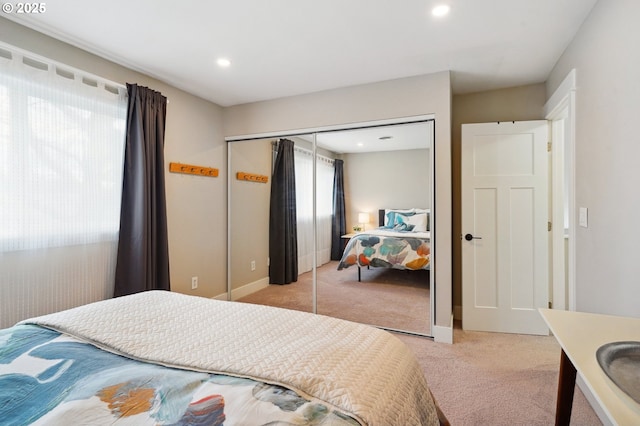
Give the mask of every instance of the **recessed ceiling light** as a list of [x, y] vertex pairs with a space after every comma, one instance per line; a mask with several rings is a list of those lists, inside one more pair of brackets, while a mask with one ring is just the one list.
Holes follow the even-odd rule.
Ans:
[[228, 67], [231, 65], [231, 61], [229, 59], [223, 58], [219, 58], [217, 61], [218, 66], [223, 67]]
[[432, 11], [432, 15], [438, 17], [440, 17], [444, 16], [448, 14], [450, 10], [449, 6], [445, 4], [441, 5], [439, 5], [433, 8]]
[[361, 147], [365, 145], [361, 142], [358, 142], [357, 145], [359, 147]]

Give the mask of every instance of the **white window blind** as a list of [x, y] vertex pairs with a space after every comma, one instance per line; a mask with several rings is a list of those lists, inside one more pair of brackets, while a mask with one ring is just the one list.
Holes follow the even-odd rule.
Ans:
[[[297, 146], [294, 150], [296, 186], [298, 263], [298, 272], [303, 273], [311, 270], [313, 266], [313, 257], [314, 253], [313, 238], [313, 152]], [[333, 177], [334, 173], [333, 160], [322, 156], [316, 155], [316, 224], [317, 232], [316, 237], [317, 253], [316, 262], [318, 266], [322, 265], [330, 261], [333, 188]]]
[[113, 294], [121, 197], [127, 102], [125, 87], [0, 43], [0, 328], [8, 327], [20, 320], [108, 298]]
[[0, 251], [10, 251], [81, 244], [118, 238], [126, 109], [126, 94], [123, 89], [30, 57], [2, 49], [0, 56]]

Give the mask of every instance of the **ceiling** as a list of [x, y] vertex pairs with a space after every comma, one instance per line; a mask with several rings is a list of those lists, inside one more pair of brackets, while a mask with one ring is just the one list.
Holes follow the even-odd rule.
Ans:
[[[41, 14], [2, 14], [8, 18], [221, 105], [228, 106], [380, 81], [451, 70], [454, 95], [543, 82], [597, 0], [227, 0], [113, 0], [89, 3], [84, 0], [57, 0], [46, 4], [46, 12]], [[431, 8], [440, 3], [450, 4], [450, 14], [441, 18], [432, 17]], [[222, 69], [215, 63], [219, 57], [227, 57], [232, 64]]]
[[319, 147], [326, 149], [335, 153], [354, 153], [377, 152], [420, 149], [431, 148], [432, 127], [423, 121], [415, 123], [379, 126], [328, 132], [323, 132], [316, 134], [316, 141]]

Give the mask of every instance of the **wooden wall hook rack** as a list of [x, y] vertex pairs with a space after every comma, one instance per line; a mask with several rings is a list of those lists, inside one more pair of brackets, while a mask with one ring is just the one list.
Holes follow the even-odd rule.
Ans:
[[190, 174], [202, 176], [213, 177], [218, 177], [219, 171], [217, 168], [213, 168], [193, 165], [171, 162], [169, 168], [170, 172], [179, 173]]
[[267, 183], [268, 181], [268, 176], [249, 173], [241, 172], [237, 172], [235, 177], [239, 180], [262, 183]]

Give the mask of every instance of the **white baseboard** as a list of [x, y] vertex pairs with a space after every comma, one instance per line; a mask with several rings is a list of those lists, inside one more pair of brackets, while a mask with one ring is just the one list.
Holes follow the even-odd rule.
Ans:
[[[247, 284], [239, 288], [232, 290], [231, 296], [231, 300], [236, 300], [249, 295], [264, 288], [268, 287], [269, 283], [269, 277], [265, 277], [261, 279]], [[227, 296], [227, 292], [223, 293], [213, 297], [213, 299], [220, 300], [228, 300]]]
[[453, 314], [452, 314], [449, 327], [444, 326], [432, 325], [432, 331], [433, 337], [435, 342], [453, 344]]
[[613, 426], [613, 424], [604, 411], [598, 402], [596, 398], [588, 387], [578, 372], [576, 379], [576, 383], [593, 409], [600, 420], [604, 426]]

